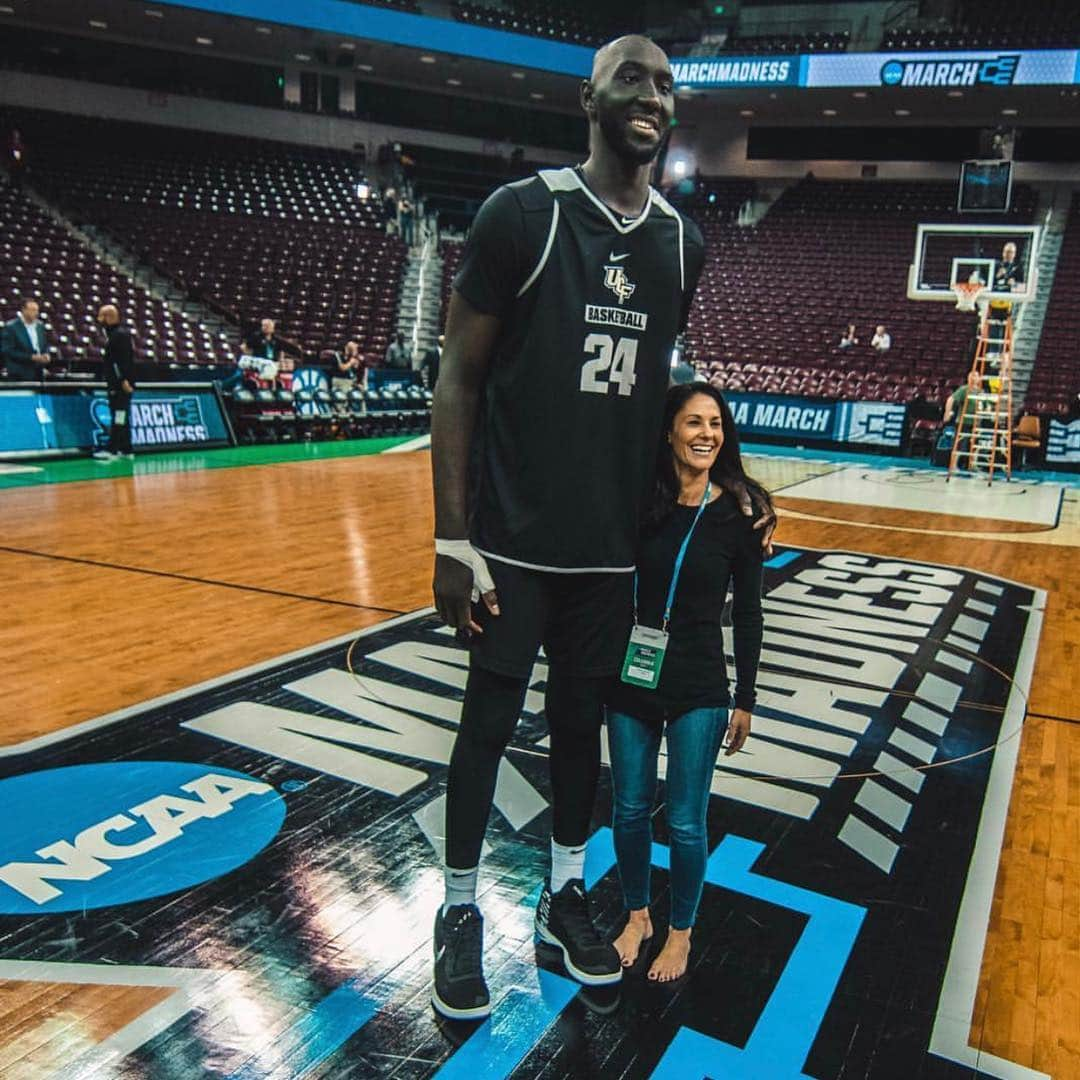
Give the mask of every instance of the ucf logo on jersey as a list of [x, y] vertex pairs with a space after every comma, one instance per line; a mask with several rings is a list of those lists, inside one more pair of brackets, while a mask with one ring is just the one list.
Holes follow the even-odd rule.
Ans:
[[605, 277], [604, 281], [605, 287], [611, 290], [618, 297], [620, 305], [624, 304], [633, 294], [637, 286], [629, 280], [622, 266], [618, 265], [606, 265], [605, 270]]

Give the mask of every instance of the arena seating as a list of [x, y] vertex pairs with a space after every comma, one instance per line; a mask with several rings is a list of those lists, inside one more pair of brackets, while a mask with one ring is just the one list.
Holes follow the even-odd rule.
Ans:
[[455, 20], [532, 36], [546, 37], [582, 45], [598, 45], [628, 31], [626, 21], [614, 22], [604, 19], [598, 12], [590, 11], [587, 5], [553, 2], [549, 0], [514, 0], [502, 6], [465, 0], [453, 0], [451, 10]]
[[[753, 181], [699, 178], [692, 193], [669, 197], [701, 226], [708, 254], [685, 339], [688, 357], [716, 386], [738, 390], [939, 404], [965, 378], [974, 326], [949, 303], [912, 302], [906, 299], [906, 280], [919, 221], [956, 222], [954, 185], [942, 183], [803, 181], [785, 193], [755, 228], [736, 225], [739, 208], [755, 194]], [[443, 316], [462, 250], [460, 243], [443, 243]], [[1034, 212], [1035, 194], [1020, 184], [1014, 191], [1013, 220], [1029, 222]], [[868, 347], [875, 324], [886, 324], [893, 346], [883, 357]], [[839, 350], [838, 340], [850, 321], [858, 326], [860, 346]]]
[[59, 351], [61, 361], [52, 369], [94, 374], [100, 367], [102, 335], [95, 316], [101, 304], [116, 303], [133, 331], [138, 361], [174, 364], [219, 363], [229, 360], [233, 351], [229, 342], [180, 314], [98, 258], [91, 249], [57, 223], [28, 197], [0, 184], [0, 312], [5, 320], [15, 316], [20, 298], [33, 297], [40, 301], [42, 316]]
[[933, 28], [901, 27], [889, 30], [883, 39], [882, 48], [891, 51], [928, 51], [1008, 47], [1038, 48], [1075, 47], [1080, 37], [1080, 7], [1072, 0], [1041, 0], [1036, 4], [1020, 5], [1013, 0], [961, 0], [956, 17], [951, 23], [944, 22]]
[[[265, 315], [278, 320], [278, 333], [311, 356], [356, 337], [364, 353], [381, 359], [390, 340], [404, 264], [404, 245], [383, 232], [378, 201], [356, 198], [356, 161], [347, 153], [139, 125], [110, 123], [37, 113], [21, 118], [35, 147], [35, 182], [75, 220], [96, 226], [231, 321], [245, 328]], [[120, 168], [115, 148], [120, 142], [140, 147]]]
[[[926, 183], [824, 181], [808, 178], [785, 193], [756, 228], [740, 228], [730, 220], [701, 221], [709, 254], [685, 339], [689, 356], [714, 384], [728, 389], [886, 400], [938, 402], [963, 379], [968, 363], [973, 324], [949, 304], [907, 301], [906, 281], [918, 221], [955, 221], [955, 186], [948, 184]], [[1034, 192], [1020, 185], [1014, 192], [1014, 220], [1029, 221], [1034, 209]], [[892, 349], [881, 357], [868, 346], [875, 324], [884, 323], [891, 334]], [[836, 345], [849, 322], [857, 324], [861, 345], [841, 351]]]
[[1074, 195], [1047, 309], [1041, 341], [1025, 403], [1026, 410], [1041, 415], [1067, 415], [1080, 390], [1080, 274], [1080, 196]]
[[829, 32], [818, 32], [803, 34], [785, 34], [733, 35], [725, 45], [725, 51], [731, 53], [755, 55], [760, 54], [801, 54], [805, 53], [842, 52], [847, 51], [850, 41], [850, 30]]
[[411, 163], [404, 169], [406, 177], [413, 183], [417, 195], [423, 199], [426, 210], [439, 212], [440, 228], [448, 227], [465, 231], [482, 202], [496, 187], [531, 174], [542, 166], [523, 161], [511, 163], [506, 156], [470, 153], [439, 148], [409, 145], [402, 148], [402, 156]]

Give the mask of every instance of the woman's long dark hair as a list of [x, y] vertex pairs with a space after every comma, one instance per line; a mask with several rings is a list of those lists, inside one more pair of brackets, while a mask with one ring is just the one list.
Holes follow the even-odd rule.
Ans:
[[677, 503], [680, 487], [675, 468], [673, 450], [667, 438], [673, 431], [675, 419], [688, 401], [699, 394], [712, 398], [718, 406], [722, 420], [723, 442], [709, 475], [713, 484], [731, 492], [744, 485], [752, 500], [757, 516], [773, 509], [771, 498], [766, 488], [746, 474], [742, 461], [738, 434], [731, 411], [719, 390], [706, 382], [674, 385], [667, 392], [660, 443], [658, 447], [653, 495], [645, 515], [646, 528], [654, 527], [666, 518]]

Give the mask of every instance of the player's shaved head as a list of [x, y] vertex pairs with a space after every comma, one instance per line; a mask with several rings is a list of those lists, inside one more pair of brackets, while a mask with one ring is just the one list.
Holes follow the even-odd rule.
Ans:
[[590, 152], [595, 153], [604, 145], [617, 159], [634, 167], [644, 166], [654, 161], [666, 137], [674, 112], [673, 78], [666, 53], [650, 39], [642, 35], [633, 34], [618, 38], [604, 45], [595, 52], [591, 76], [582, 82], [580, 95], [582, 107], [590, 121]]
[[623, 60], [630, 58], [637, 59], [649, 59], [654, 63], [659, 61], [667, 65], [667, 56], [659, 46], [649, 38], [643, 35], [632, 34], [615, 39], [600, 47], [594, 54], [591, 79], [595, 82], [611, 74]]

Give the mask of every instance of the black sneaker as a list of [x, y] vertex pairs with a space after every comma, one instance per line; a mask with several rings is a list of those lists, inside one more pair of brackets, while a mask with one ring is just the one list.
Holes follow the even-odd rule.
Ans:
[[605, 941], [595, 928], [590, 914], [583, 879], [572, 879], [558, 893], [552, 894], [549, 879], [545, 881], [537, 908], [535, 926], [539, 939], [561, 950], [565, 967], [572, 977], [586, 986], [601, 986], [619, 982], [622, 977], [622, 968], [619, 956], [613, 945]]
[[435, 965], [432, 1003], [437, 1012], [447, 1018], [471, 1020], [486, 1018], [491, 1012], [490, 998], [482, 967], [483, 919], [475, 904], [451, 906], [444, 917], [441, 907], [435, 919], [434, 938]]

